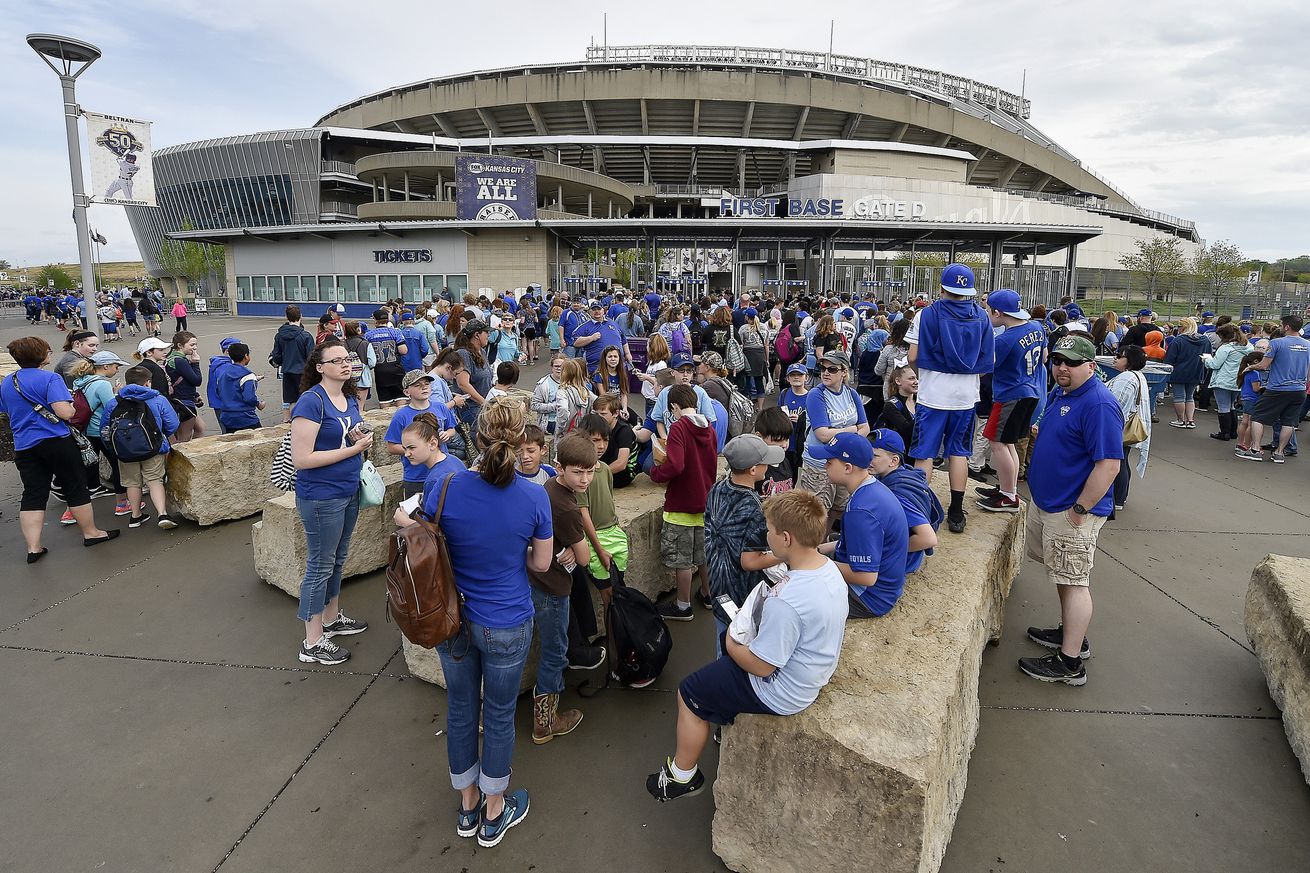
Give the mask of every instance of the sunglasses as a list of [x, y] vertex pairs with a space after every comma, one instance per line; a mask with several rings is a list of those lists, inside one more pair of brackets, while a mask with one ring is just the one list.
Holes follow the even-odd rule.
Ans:
[[822, 368], [822, 372], [828, 374], [836, 374], [841, 373], [845, 371], [845, 367], [838, 367], [824, 366]]
[[1053, 366], [1077, 367], [1089, 362], [1081, 361], [1072, 361], [1061, 356], [1052, 356], [1050, 360]]

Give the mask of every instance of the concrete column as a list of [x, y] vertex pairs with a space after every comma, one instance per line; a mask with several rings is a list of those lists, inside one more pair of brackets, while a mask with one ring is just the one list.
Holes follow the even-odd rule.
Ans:
[[989, 259], [989, 275], [990, 279], [989, 292], [994, 291], [999, 289], [1001, 285], [1001, 271], [1003, 255], [1003, 244], [1000, 240], [996, 240], [991, 243]]
[[389, 193], [389, 184], [388, 177], [385, 173], [382, 177], [382, 184], [383, 202], [389, 202], [390, 198]]
[[593, 218], [593, 194], [589, 190], [587, 200], [587, 214], [588, 218]]
[[676, 218], [680, 219], [683, 217], [682, 212], [682, 202], [678, 201], [676, 205]]
[[1066, 295], [1076, 298], [1077, 296], [1076, 292], [1077, 286], [1076, 278], [1077, 262], [1077, 245], [1072, 243], [1067, 247], [1066, 266]]
[[410, 199], [410, 181], [408, 171], [404, 171], [403, 179], [404, 201], [409, 203]]

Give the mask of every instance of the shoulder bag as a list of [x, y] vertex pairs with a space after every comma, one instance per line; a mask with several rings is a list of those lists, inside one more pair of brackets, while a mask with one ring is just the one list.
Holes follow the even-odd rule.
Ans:
[[16, 371], [11, 377], [17, 393], [30, 405], [36, 413], [49, 422], [55, 424], [61, 424], [68, 428], [79, 450], [83, 466], [98, 465], [99, 461], [98, 453], [85, 434], [60, 418], [44, 405], [34, 401], [24, 393], [18, 380], [18, 374]]
[[1141, 414], [1142, 408], [1146, 401], [1146, 393], [1144, 389], [1144, 379], [1139, 373], [1135, 373], [1138, 382], [1139, 392], [1138, 404], [1125, 423], [1123, 431], [1123, 445], [1128, 446], [1137, 445], [1147, 440], [1149, 436], [1149, 432]]

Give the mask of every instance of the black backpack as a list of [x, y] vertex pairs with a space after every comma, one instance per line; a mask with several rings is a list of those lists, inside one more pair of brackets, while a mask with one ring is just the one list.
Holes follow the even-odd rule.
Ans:
[[658, 678], [665, 666], [672, 648], [672, 639], [667, 626], [653, 602], [640, 592], [616, 582], [612, 590], [611, 602], [606, 611], [606, 626], [609, 648], [609, 675], [606, 680], [607, 685], [611, 679], [625, 685], [645, 685]]
[[119, 460], [130, 462], [144, 461], [158, 454], [164, 442], [164, 437], [152, 411], [146, 402], [141, 400], [120, 398], [101, 437]]

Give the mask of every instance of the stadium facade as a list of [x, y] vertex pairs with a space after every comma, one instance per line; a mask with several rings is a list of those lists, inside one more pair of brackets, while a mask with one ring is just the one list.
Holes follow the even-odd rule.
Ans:
[[[1031, 102], [1001, 89], [940, 71], [828, 53], [734, 47], [592, 46], [582, 62], [521, 66], [434, 78], [361, 97], [324, 115], [312, 127], [203, 141], [162, 149], [154, 155], [159, 209], [127, 207], [148, 271], [176, 290], [158, 255], [167, 237], [223, 243], [228, 251], [224, 295], [244, 314], [279, 314], [285, 302], [344, 303], [354, 315], [389, 297], [415, 300], [485, 288], [595, 286], [613, 272], [586, 252], [637, 249], [632, 279], [688, 288], [798, 286], [820, 289], [892, 288], [902, 295], [933, 287], [933, 271], [915, 258], [954, 258], [970, 252], [986, 262], [983, 284], [1019, 287], [1030, 300], [1086, 290], [1089, 276], [1115, 272], [1138, 240], [1177, 236], [1189, 254], [1202, 244], [1194, 223], [1143, 208], [1031, 124]], [[473, 214], [464, 208], [481, 184], [481, 199], [516, 201]]]

